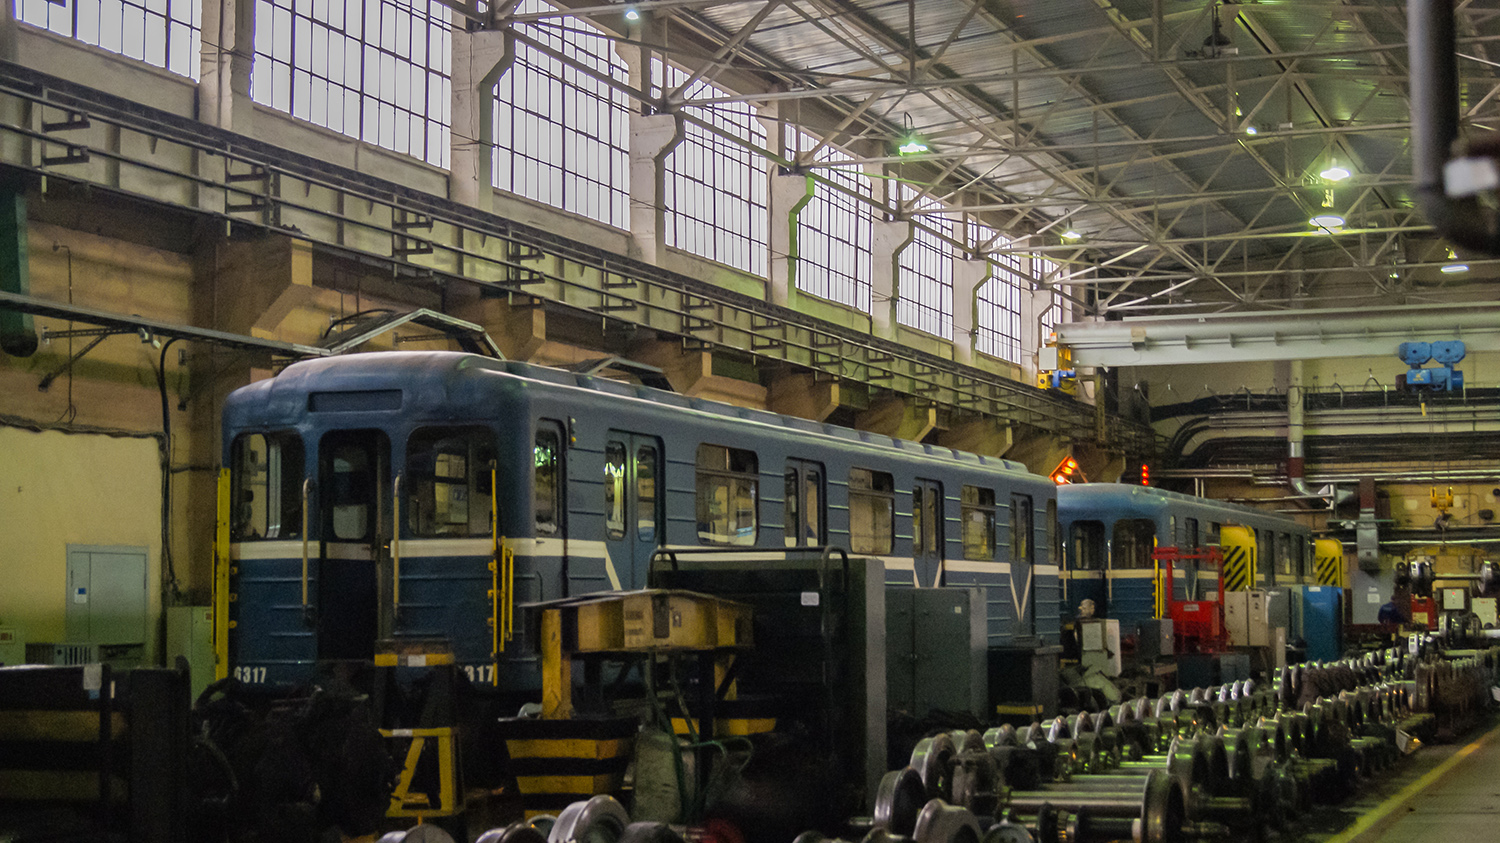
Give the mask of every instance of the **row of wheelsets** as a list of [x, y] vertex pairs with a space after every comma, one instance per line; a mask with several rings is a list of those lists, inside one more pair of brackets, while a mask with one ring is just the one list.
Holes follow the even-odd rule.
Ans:
[[[1452, 676], [1464, 685], [1495, 682], [1495, 651], [1438, 668], [1395, 649], [1335, 663], [1296, 666], [1281, 672], [1269, 688], [1246, 681], [1126, 702], [1105, 710], [1023, 727], [937, 734], [918, 743], [908, 767], [885, 774], [870, 817], [851, 820], [847, 832], [866, 843], [1099, 843], [1121, 840], [1155, 843], [1216, 839], [1261, 839], [1269, 832], [1284, 831], [1316, 804], [1336, 803], [1418, 743], [1410, 738], [1435, 731], [1434, 715], [1422, 708], [1432, 696], [1428, 676]], [[817, 832], [806, 832], [793, 843], [838, 843]]]

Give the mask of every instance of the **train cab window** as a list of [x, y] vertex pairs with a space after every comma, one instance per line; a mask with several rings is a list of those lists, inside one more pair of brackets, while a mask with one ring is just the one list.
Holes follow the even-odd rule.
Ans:
[[1071, 549], [1069, 564], [1071, 570], [1103, 570], [1105, 566], [1106, 550], [1105, 527], [1101, 521], [1077, 521], [1072, 524], [1069, 538]]
[[491, 535], [491, 473], [495, 458], [494, 440], [490, 432], [481, 428], [424, 428], [413, 433], [407, 443], [404, 513], [407, 519], [406, 527], [417, 537], [459, 537]]
[[703, 444], [698, 447], [696, 463], [697, 475], [697, 509], [698, 535], [701, 543], [717, 545], [754, 545], [757, 537], [758, 521], [758, 461], [754, 451]]
[[1292, 575], [1300, 579], [1307, 575], [1306, 562], [1307, 540], [1298, 536], [1290, 536]]
[[966, 485], [961, 490], [962, 541], [965, 560], [993, 560], [995, 556], [997, 513], [994, 490]]
[[638, 539], [644, 542], [655, 542], [658, 520], [658, 499], [657, 490], [658, 456], [657, 447], [644, 445], [637, 448], [636, 461], [637, 529]]
[[895, 498], [893, 477], [888, 473], [854, 468], [850, 470], [849, 485], [850, 550], [857, 554], [888, 554], [893, 550], [894, 536], [894, 510]]
[[546, 426], [538, 428], [535, 437], [533, 467], [533, 485], [535, 530], [538, 535], [556, 535], [560, 529], [561, 495], [560, 471], [561, 453], [561, 435], [557, 428]]
[[1184, 544], [1183, 551], [1190, 553], [1196, 552], [1202, 546], [1200, 543], [1200, 536], [1199, 521], [1194, 518], [1184, 518], [1184, 533], [1183, 538]]
[[1010, 544], [1012, 561], [1032, 562], [1033, 557], [1033, 539], [1034, 517], [1032, 496], [1012, 494], [1011, 498], [1010, 517]]
[[242, 434], [233, 443], [231, 457], [231, 505], [230, 532], [232, 541], [246, 541], [300, 537], [302, 529], [302, 489], [305, 476], [303, 446], [299, 437], [292, 433]]
[[376, 510], [379, 503], [379, 490], [377, 480], [377, 467], [373, 464], [371, 450], [363, 442], [338, 442], [333, 445], [326, 457], [330, 480], [329, 519], [332, 537], [339, 540], [362, 540], [370, 538]]
[[604, 468], [604, 505], [606, 529], [609, 539], [619, 539], [624, 537], [626, 530], [626, 449], [623, 443], [611, 441], [606, 445]]
[[1257, 573], [1257, 579], [1267, 578], [1267, 573], [1274, 577], [1274, 551], [1273, 534], [1271, 530], [1254, 529], [1256, 539], [1257, 551], [1255, 566]]
[[823, 487], [823, 468], [821, 464], [800, 460], [789, 460], [784, 473], [784, 543], [786, 547], [807, 546], [823, 545], [826, 532], [825, 506]]
[[1292, 554], [1291, 549], [1292, 537], [1284, 533], [1278, 533], [1274, 535], [1276, 560], [1276, 570], [1279, 575], [1288, 576], [1292, 575]]
[[1146, 569], [1151, 567], [1152, 552], [1155, 546], [1155, 527], [1152, 521], [1142, 519], [1123, 519], [1114, 524], [1111, 551], [1111, 568], [1116, 569]]

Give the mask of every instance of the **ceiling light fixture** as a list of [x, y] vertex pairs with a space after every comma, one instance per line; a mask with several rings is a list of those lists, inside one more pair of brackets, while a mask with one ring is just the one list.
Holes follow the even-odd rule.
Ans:
[[1445, 274], [1459, 274], [1467, 272], [1469, 268], [1467, 264], [1458, 261], [1456, 254], [1452, 248], [1447, 249], [1447, 259], [1451, 262], [1441, 267], [1440, 271]]
[[1311, 225], [1326, 232], [1333, 232], [1341, 230], [1346, 221], [1344, 217], [1336, 214], [1321, 214], [1310, 219]]
[[929, 151], [928, 145], [919, 138], [915, 136], [910, 136], [896, 149], [900, 155], [911, 155], [924, 153]]
[[1258, 129], [1253, 125], [1251, 125], [1246, 127], [1245, 131], [1247, 135], [1251, 135], [1252, 136], [1258, 134]]
[[1082, 233], [1073, 228], [1069, 228], [1060, 235], [1064, 240], [1077, 240], [1082, 239]]
[[1319, 173], [1320, 177], [1326, 181], [1333, 182], [1343, 181], [1351, 176], [1351, 172], [1343, 167], [1338, 166], [1336, 162], [1332, 162], [1329, 167], [1323, 170]]
[[635, 23], [641, 20], [641, 14], [635, 7], [626, 7], [624, 14], [624, 19], [628, 22]]

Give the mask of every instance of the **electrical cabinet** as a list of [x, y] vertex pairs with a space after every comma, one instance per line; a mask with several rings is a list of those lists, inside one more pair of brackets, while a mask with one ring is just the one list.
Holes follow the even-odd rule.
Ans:
[[71, 545], [67, 545], [67, 599], [65, 617], [67, 641], [109, 645], [142, 644], [147, 640], [147, 551], [142, 547]]
[[1122, 670], [1119, 621], [1115, 619], [1096, 619], [1077, 622], [1080, 636], [1081, 664], [1085, 669], [1096, 667], [1106, 676], [1119, 676]]
[[1263, 589], [1226, 593], [1224, 605], [1225, 622], [1230, 642], [1233, 646], [1264, 647], [1271, 644], [1268, 608], [1266, 593]]
[[192, 698], [196, 699], [214, 678], [215, 668], [215, 658], [212, 639], [213, 627], [213, 612], [210, 606], [177, 606], [167, 608], [166, 644], [169, 668], [174, 665], [176, 657], [181, 656], [187, 660], [189, 668]]
[[1150, 619], [1137, 622], [1137, 656], [1141, 661], [1146, 662], [1171, 658], [1175, 652], [1174, 625], [1172, 619]]
[[985, 676], [987, 639], [983, 588], [922, 588], [888, 587], [886, 596], [888, 705], [894, 710], [906, 710], [919, 719], [932, 710], [966, 711], [984, 717], [989, 691]]
[[1493, 628], [1497, 622], [1497, 602], [1495, 597], [1477, 597], [1472, 600], [1471, 611], [1478, 617], [1482, 628]]
[[1311, 661], [1334, 661], [1342, 656], [1342, 589], [1334, 586], [1308, 586], [1303, 593], [1303, 618], [1305, 637], [1307, 644], [1306, 658]]

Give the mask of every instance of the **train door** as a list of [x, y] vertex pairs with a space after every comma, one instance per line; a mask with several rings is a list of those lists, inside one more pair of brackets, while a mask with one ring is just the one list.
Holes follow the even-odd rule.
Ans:
[[611, 430], [605, 444], [605, 528], [608, 563], [614, 566], [623, 589], [645, 588], [651, 555], [662, 544], [663, 524], [660, 476], [662, 461], [662, 447], [658, 438]]
[[317, 487], [321, 493], [322, 535], [317, 587], [317, 647], [319, 660], [373, 660], [375, 639], [392, 635], [394, 597], [389, 572], [391, 561], [391, 496], [385, 493], [390, 485], [390, 443], [384, 432], [373, 430], [328, 432], [320, 443]]
[[824, 489], [824, 470], [821, 464], [803, 460], [788, 459], [784, 475], [784, 544], [788, 547], [801, 547], [820, 546], [826, 543], [826, 511]]
[[1035, 632], [1034, 596], [1035, 592], [1034, 559], [1034, 521], [1033, 498], [1028, 495], [1012, 494], [1010, 504], [1010, 538], [1011, 592], [1016, 621], [1015, 636], [1032, 636]]
[[935, 481], [917, 478], [913, 487], [913, 560], [918, 585], [941, 585], [939, 579], [943, 555], [943, 494], [941, 484]]

